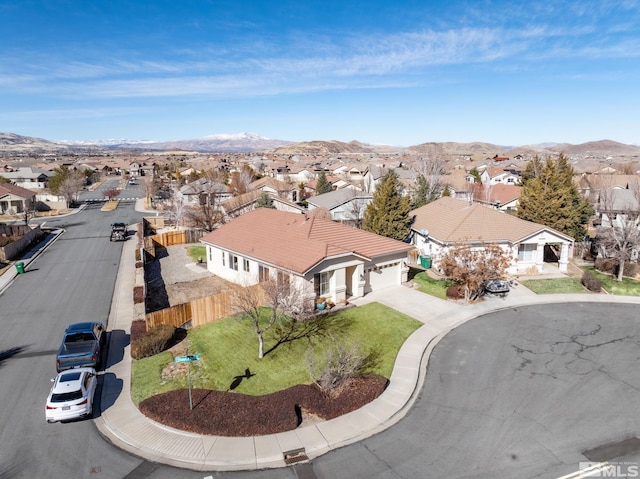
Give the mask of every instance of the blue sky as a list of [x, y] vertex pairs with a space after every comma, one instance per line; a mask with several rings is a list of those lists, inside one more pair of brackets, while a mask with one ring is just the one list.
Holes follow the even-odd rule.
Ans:
[[522, 145], [546, 142], [576, 143], [604, 139], [640, 145], [640, 0], [516, 1], [398, 0], [394, 1], [228, 0], [133, 1], [113, 0], [0, 0], [0, 131], [55, 140], [81, 140], [113, 138], [163, 140], [199, 138], [210, 134], [252, 132], [269, 138], [295, 141], [336, 140], [408, 146], [431, 141], [483, 141], [503, 145]]

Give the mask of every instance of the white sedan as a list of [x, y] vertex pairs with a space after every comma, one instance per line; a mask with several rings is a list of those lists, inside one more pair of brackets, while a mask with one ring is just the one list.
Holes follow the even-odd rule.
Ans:
[[47, 422], [52, 423], [52, 422], [69, 420], [84, 417], [92, 417], [92, 405], [97, 383], [96, 372], [94, 368], [84, 367], [64, 371], [58, 374], [56, 378], [52, 379], [53, 384], [47, 400], [45, 413]]

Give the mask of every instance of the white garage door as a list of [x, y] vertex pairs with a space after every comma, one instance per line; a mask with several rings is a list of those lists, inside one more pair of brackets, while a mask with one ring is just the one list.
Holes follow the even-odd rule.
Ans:
[[376, 291], [388, 287], [398, 285], [400, 280], [400, 263], [393, 263], [382, 267], [369, 269], [367, 274], [368, 278], [366, 292]]

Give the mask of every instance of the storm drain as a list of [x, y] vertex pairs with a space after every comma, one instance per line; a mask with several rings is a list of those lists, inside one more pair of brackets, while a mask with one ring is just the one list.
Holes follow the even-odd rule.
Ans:
[[302, 448], [294, 449], [287, 451], [283, 452], [285, 464], [289, 465], [298, 463], [304, 461], [308, 461], [309, 459], [307, 455], [304, 447]]

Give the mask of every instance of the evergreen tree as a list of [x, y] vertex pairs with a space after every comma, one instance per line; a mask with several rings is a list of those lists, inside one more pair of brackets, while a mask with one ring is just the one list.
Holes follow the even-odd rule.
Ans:
[[517, 217], [545, 225], [570, 236], [579, 241], [583, 240], [586, 233], [585, 226], [593, 211], [587, 199], [581, 196], [573, 180], [574, 171], [564, 155], [560, 155], [556, 161], [548, 157], [544, 162], [537, 157], [529, 163], [523, 174], [523, 187], [517, 210]]
[[428, 178], [423, 175], [418, 175], [416, 179], [417, 184], [412, 199], [412, 209], [416, 209], [434, 201], [439, 198], [442, 188], [441, 184], [437, 181], [430, 182]]
[[263, 192], [257, 199], [255, 205], [255, 209], [264, 207], [265, 208], [276, 209], [275, 205], [274, 204], [273, 199], [267, 192]]
[[321, 171], [318, 176], [316, 188], [316, 194], [320, 195], [321, 194], [327, 193], [332, 191], [332, 185], [327, 180], [325, 172]]
[[373, 198], [365, 210], [362, 229], [367, 231], [398, 240], [404, 240], [408, 235], [410, 231], [411, 219], [408, 214], [411, 208], [410, 202], [408, 197], [402, 195], [402, 191], [398, 176], [391, 169], [383, 178], [373, 194]]

